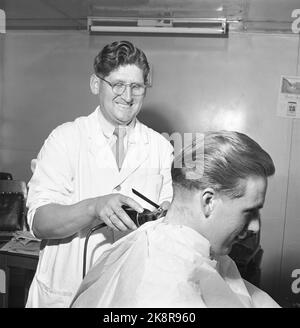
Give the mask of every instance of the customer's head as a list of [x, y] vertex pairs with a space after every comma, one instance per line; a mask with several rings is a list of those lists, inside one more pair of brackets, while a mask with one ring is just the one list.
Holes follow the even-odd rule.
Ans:
[[207, 132], [202, 137], [195, 140], [190, 146], [186, 147], [174, 161], [172, 169], [172, 175], [174, 190], [174, 203], [184, 199], [193, 199], [196, 213], [201, 211], [201, 217], [195, 224], [196, 229], [209, 240], [213, 251], [217, 254], [226, 254], [230, 252], [232, 244], [237, 240], [238, 236], [242, 234], [247, 230], [258, 232], [260, 225], [260, 219], [259, 210], [263, 207], [267, 185], [267, 178], [275, 173], [275, 168], [271, 157], [253, 140], [244, 134], [230, 131]]
[[128, 41], [117, 41], [107, 45], [99, 52], [94, 61], [94, 73], [91, 78], [91, 89], [93, 93], [99, 95], [100, 107], [103, 114], [109, 121], [115, 125], [128, 125], [136, 116], [141, 108], [149, 80], [149, 74], [150, 68], [146, 57], [143, 51], [136, 47]]

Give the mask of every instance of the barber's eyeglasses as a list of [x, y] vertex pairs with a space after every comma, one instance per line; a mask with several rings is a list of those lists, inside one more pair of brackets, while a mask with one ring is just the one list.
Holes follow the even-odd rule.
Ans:
[[131, 90], [132, 95], [137, 96], [145, 95], [144, 94], [147, 87], [146, 85], [137, 83], [126, 83], [120, 82], [112, 83], [103, 78], [99, 76], [98, 75], [99, 78], [109, 84], [112, 89], [113, 93], [117, 95], [122, 95], [126, 89], [127, 86], [129, 86]]

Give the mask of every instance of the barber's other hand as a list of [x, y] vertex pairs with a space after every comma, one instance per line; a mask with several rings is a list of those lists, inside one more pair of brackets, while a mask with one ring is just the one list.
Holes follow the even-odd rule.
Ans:
[[144, 212], [143, 211], [143, 207], [131, 198], [123, 195], [114, 193], [109, 195], [101, 196], [96, 198], [95, 211], [95, 216], [99, 219], [103, 221], [106, 225], [116, 230], [121, 231], [125, 231], [129, 229], [133, 230], [137, 229], [135, 224], [122, 208], [123, 205], [126, 205], [140, 213]]

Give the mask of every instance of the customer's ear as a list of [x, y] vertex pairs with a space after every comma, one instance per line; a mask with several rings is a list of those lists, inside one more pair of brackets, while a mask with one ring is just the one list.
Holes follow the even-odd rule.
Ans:
[[91, 90], [94, 95], [98, 95], [99, 93], [99, 89], [100, 79], [94, 74], [92, 74], [90, 80], [90, 88]]
[[215, 193], [214, 189], [210, 188], [205, 188], [202, 192], [202, 207], [203, 213], [206, 218], [209, 218], [213, 210], [214, 204]]

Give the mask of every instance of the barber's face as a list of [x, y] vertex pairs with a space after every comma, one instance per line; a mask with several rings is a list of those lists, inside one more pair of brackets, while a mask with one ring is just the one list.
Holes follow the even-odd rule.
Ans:
[[223, 196], [213, 201], [211, 215], [207, 218], [206, 231], [204, 235], [210, 242], [213, 253], [217, 255], [225, 255], [230, 253], [233, 244], [243, 235], [249, 230], [250, 230], [256, 233], [260, 230], [260, 210], [263, 206], [267, 187], [267, 182], [265, 178], [259, 177], [251, 177], [246, 180], [246, 191], [243, 197], [232, 199], [226, 196]]
[[[140, 110], [144, 99], [144, 95], [138, 95], [140, 96], [133, 95], [132, 91], [129, 85], [127, 85], [125, 91], [120, 95], [116, 95], [112, 90], [111, 86], [106, 82], [99, 79], [99, 87], [100, 107], [102, 110], [105, 117], [114, 125], [125, 125], [131, 122], [136, 116]], [[143, 71], [135, 65], [127, 65], [121, 66], [104, 78], [112, 84], [119, 82], [127, 84], [128, 83], [144, 84]]]

